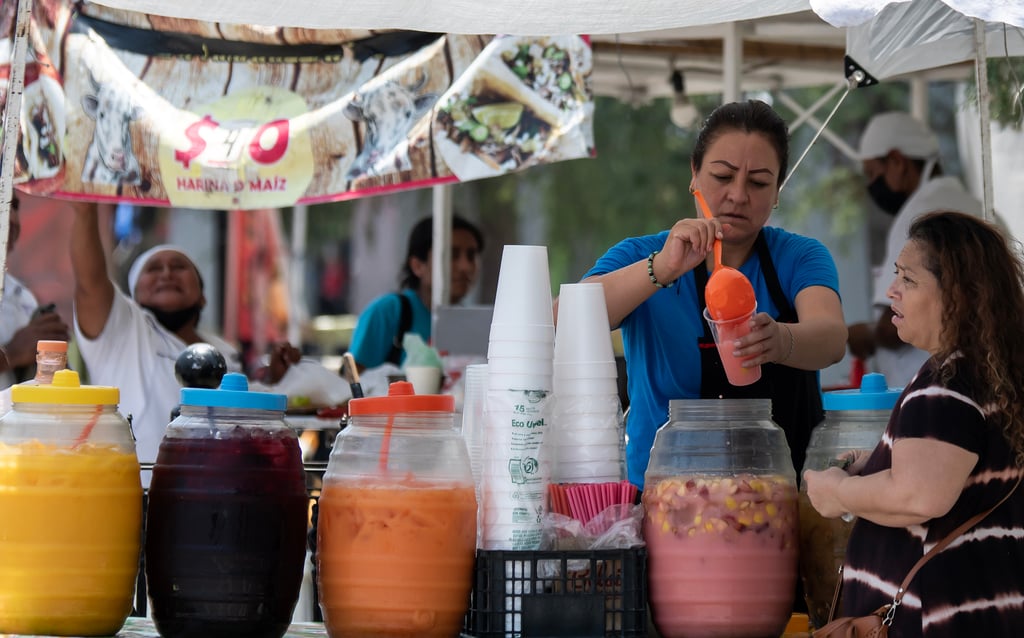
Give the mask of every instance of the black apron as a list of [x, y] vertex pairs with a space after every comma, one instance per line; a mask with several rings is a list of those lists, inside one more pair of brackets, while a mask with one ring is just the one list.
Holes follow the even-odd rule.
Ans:
[[[812, 428], [824, 419], [821, 396], [816, 372], [802, 370], [775, 363], [762, 364], [762, 377], [756, 382], [747, 386], [734, 386], [728, 381], [709, 326], [705, 320], [703, 337], [698, 339], [701, 362], [701, 398], [771, 398], [773, 421], [784, 430], [799, 481]], [[754, 242], [770, 297], [779, 311], [776, 321], [795, 324], [798, 319], [795, 309], [785, 297], [778, 278], [762, 231]], [[708, 279], [706, 264], [702, 263], [695, 268], [696, 293], [701, 311], [705, 309], [705, 289]]]

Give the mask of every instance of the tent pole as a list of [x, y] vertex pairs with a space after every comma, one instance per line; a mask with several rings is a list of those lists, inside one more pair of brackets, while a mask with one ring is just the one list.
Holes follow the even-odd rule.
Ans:
[[[801, 124], [805, 121], [816, 129], [814, 140], [820, 135], [824, 137], [838, 150], [851, 161], [858, 161], [858, 152], [842, 138], [827, 128], [828, 121], [835, 114], [836, 106], [823, 124], [814, 114], [821, 105], [817, 102], [806, 110], [790, 95], [781, 90], [776, 93], [776, 99], [799, 115], [796, 121], [789, 126], [790, 135]], [[837, 91], [833, 89], [842, 89], [846, 83], [842, 81], [826, 94], [831, 98]], [[837, 106], [843, 102], [848, 93], [848, 89], [840, 98]], [[795, 165], [790, 169], [790, 175], [796, 167]]]
[[730, 22], [725, 25], [725, 34], [723, 38], [723, 103], [736, 102], [742, 98], [741, 82], [743, 39], [739, 24], [735, 22]]
[[14, 165], [18, 140], [18, 135], [23, 94], [25, 65], [33, 0], [18, 0], [15, 27], [13, 35], [13, 53], [11, 61], [7, 96], [3, 118], [3, 144], [0, 168], [0, 299], [2, 299], [5, 285], [6, 261], [8, 245], [10, 210], [13, 194]]
[[[824, 94], [805, 109], [804, 108], [794, 109], [798, 116], [789, 125], [789, 132], [791, 136], [808, 118], [812, 118], [817, 111], [827, 102], [831, 100], [836, 94], [847, 86], [847, 82], [843, 80], [838, 82]], [[780, 84], [777, 91], [780, 95], [783, 93], [783, 88]], [[811, 125], [817, 126], [815, 123]]]
[[433, 222], [432, 261], [431, 313], [432, 336], [435, 333], [438, 308], [449, 304], [450, 297], [451, 239], [452, 203], [452, 187], [449, 183], [432, 187]]
[[987, 72], [987, 50], [985, 26], [985, 21], [974, 18], [975, 52], [975, 67], [980, 123], [983, 203], [983, 218], [990, 221], [994, 220], [994, 212], [991, 157], [991, 138], [989, 104], [990, 100]]
[[240, 255], [240, 245], [244, 229], [242, 216], [246, 213], [239, 210], [228, 210], [226, 225], [226, 248], [224, 284], [222, 288], [223, 310], [222, 336], [230, 342], [238, 343], [239, 327], [239, 279], [242, 274], [239, 267]]
[[291, 238], [291, 261], [289, 271], [289, 290], [290, 302], [287, 337], [290, 344], [298, 347], [302, 340], [302, 326], [308, 318], [305, 285], [308, 208], [306, 204], [298, 204], [293, 207]]
[[922, 77], [916, 76], [910, 79], [910, 114], [922, 122], [928, 122], [929, 103], [928, 88], [928, 80]]

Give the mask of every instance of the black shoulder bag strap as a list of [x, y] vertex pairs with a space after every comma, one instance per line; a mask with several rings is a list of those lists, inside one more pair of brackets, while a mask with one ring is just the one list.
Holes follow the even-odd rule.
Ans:
[[391, 350], [389, 351], [386, 361], [395, 365], [400, 365], [402, 354], [404, 350], [403, 345], [403, 336], [412, 328], [412, 308], [410, 300], [403, 293], [396, 293], [399, 299], [401, 307], [401, 312], [398, 330], [393, 338]]

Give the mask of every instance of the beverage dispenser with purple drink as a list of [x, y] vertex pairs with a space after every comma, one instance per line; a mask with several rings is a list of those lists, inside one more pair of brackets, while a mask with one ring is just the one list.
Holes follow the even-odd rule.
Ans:
[[169, 425], [160, 446], [150, 489], [145, 543], [147, 576], [154, 623], [163, 638], [187, 638], [205, 636], [248, 638], [279, 638], [286, 633], [299, 595], [306, 547], [308, 500], [301, 454], [296, 434], [284, 423], [285, 395], [250, 392], [244, 374], [227, 373], [218, 389], [182, 388], [180, 415]]

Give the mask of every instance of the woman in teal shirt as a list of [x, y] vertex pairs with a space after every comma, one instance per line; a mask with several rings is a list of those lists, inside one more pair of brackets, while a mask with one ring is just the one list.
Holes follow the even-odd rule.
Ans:
[[[428, 217], [419, 221], [410, 233], [407, 252], [402, 269], [401, 291], [394, 293], [388, 293], [372, 301], [360, 315], [349, 347], [359, 370], [376, 367], [388, 362], [400, 366], [403, 360], [402, 339], [405, 333], [411, 331], [419, 335], [426, 344], [431, 342], [431, 311], [432, 241], [433, 219]], [[484, 246], [483, 235], [478, 228], [456, 214], [452, 219], [450, 303], [458, 303], [470, 290], [478, 273], [478, 256]]]

